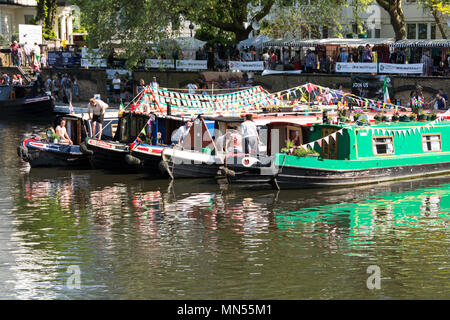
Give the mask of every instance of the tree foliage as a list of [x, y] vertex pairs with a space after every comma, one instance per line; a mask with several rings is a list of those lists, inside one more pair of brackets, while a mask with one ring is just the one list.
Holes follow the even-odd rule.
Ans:
[[180, 15], [180, 7], [177, 1], [173, 0], [76, 0], [75, 3], [79, 6], [83, 13], [83, 24], [88, 31], [87, 43], [90, 48], [101, 48], [107, 54], [112, 48], [116, 48], [119, 56], [127, 59], [127, 67], [133, 67], [141, 60], [149, 56], [152, 47], [151, 43], [157, 42], [170, 36], [176, 36], [181, 22]]
[[188, 19], [201, 25], [206, 25], [220, 29], [234, 34], [236, 42], [247, 39], [249, 34], [253, 29], [252, 22], [259, 21], [268, 15], [275, 3], [275, 0], [261, 0], [257, 2], [253, 0], [185, 0], [183, 3], [183, 13]]
[[436, 24], [437, 25], [442, 36], [442, 38], [447, 39], [447, 35], [446, 34], [444, 25], [443, 18], [446, 13], [450, 15], [450, 4], [445, 4], [440, 0], [419, 0], [419, 3], [428, 11], [429, 11], [435, 20]]
[[396, 40], [402, 40], [406, 39], [406, 27], [405, 18], [402, 5], [402, 0], [375, 0], [381, 7], [387, 11], [390, 17], [390, 20], [394, 30]]
[[56, 36], [53, 30], [53, 27], [55, 23], [55, 18], [57, 10], [57, 0], [37, 0], [36, 20], [39, 21], [43, 28], [43, 35], [45, 39], [53, 38]]
[[[327, 29], [328, 37], [343, 37], [345, 33], [349, 31], [348, 26], [354, 23], [358, 26], [359, 34], [363, 31], [364, 20], [359, 17], [366, 11], [368, 6], [374, 0], [354, 0], [350, 6], [349, 1], [323, 0], [316, 0], [309, 2], [306, 0], [297, 0], [291, 6], [283, 7], [278, 7], [273, 10], [271, 21], [266, 21], [263, 25], [262, 32], [275, 38], [298, 39], [308, 38], [310, 34], [312, 38], [321, 38]], [[346, 14], [351, 10], [353, 17]], [[322, 33], [320, 31], [320, 26], [322, 29]]]

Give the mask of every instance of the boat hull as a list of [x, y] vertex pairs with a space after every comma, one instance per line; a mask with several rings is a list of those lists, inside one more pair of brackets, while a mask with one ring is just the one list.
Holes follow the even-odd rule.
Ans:
[[85, 140], [86, 147], [90, 152], [89, 159], [91, 166], [95, 169], [102, 169], [110, 171], [114, 171], [118, 173], [133, 173], [141, 171], [136, 167], [129, 164], [126, 160], [126, 156], [129, 155], [129, 149], [128, 145], [123, 144], [112, 141], [105, 141], [89, 138]]
[[163, 152], [163, 163], [162, 167], [167, 171], [170, 177], [174, 179], [181, 178], [213, 178], [220, 174], [219, 169], [224, 165], [223, 158], [210, 155], [195, 151], [166, 148]]
[[22, 117], [28, 115], [36, 116], [38, 117], [47, 116], [53, 113], [53, 104], [50, 96], [41, 96], [43, 97], [27, 98], [23, 98], [10, 100], [6, 100], [0, 101], [0, 110], [3, 115], [11, 117]]
[[161, 153], [164, 147], [147, 145], [137, 145], [132, 148], [131, 154], [126, 157], [127, 164], [135, 166], [137, 170], [141, 170], [147, 174], [151, 177], [165, 177], [169, 174], [161, 168]]
[[83, 168], [89, 168], [90, 165], [88, 157], [81, 152], [79, 146], [75, 146], [61, 145], [30, 140], [28, 140], [18, 148], [18, 155], [24, 161], [29, 163], [31, 167], [60, 167]]
[[356, 170], [331, 170], [296, 167], [282, 167], [274, 180], [280, 189], [290, 189], [313, 188], [343, 186], [341, 187], [373, 183], [383, 182], [393, 180], [407, 179], [430, 175], [446, 174], [450, 173], [450, 162], [439, 163], [412, 165]]

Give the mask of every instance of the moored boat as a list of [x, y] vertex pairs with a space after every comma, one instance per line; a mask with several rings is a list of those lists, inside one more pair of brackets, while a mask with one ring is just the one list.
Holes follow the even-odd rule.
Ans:
[[[82, 152], [81, 142], [90, 134], [90, 128], [88, 120], [84, 119], [82, 115], [70, 115], [60, 116], [56, 118], [56, 124], [61, 120], [65, 120], [68, 135], [73, 142], [73, 145], [64, 144], [59, 142], [56, 136], [53, 128], [49, 128], [46, 132], [40, 135], [34, 135], [24, 140], [17, 150], [19, 157], [24, 161], [29, 163], [31, 167], [70, 167], [85, 168], [90, 166], [88, 158], [86, 154]], [[105, 119], [108, 121], [115, 121], [115, 119]], [[112, 133], [110, 129], [109, 134]]]
[[345, 186], [372, 183], [400, 179], [413, 178], [428, 175], [446, 174], [450, 172], [450, 140], [446, 138], [450, 135], [450, 121], [439, 119], [428, 122], [418, 122], [380, 123], [369, 126], [358, 126], [354, 124], [334, 125], [323, 124], [313, 126], [314, 131], [309, 142], [297, 149], [314, 149], [319, 154], [299, 156], [279, 152], [275, 157], [274, 162], [278, 172], [274, 177], [275, 185], [281, 189], [296, 188], [327, 187]]
[[244, 155], [242, 148], [242, 137], [237, 129], [243, 121], [243, 117], [225, 117], [217, 118], [215, 122], [214, 138], [201, 117], [196, 120], [182, 146], [163, 149], [163, 161], [167, 170], [172, 178], [201, 178], [226, 177], [231, 180], [236, 181], [270, 179], [274, 174], [267, 175], [266, 171], [272, 166], [272, 155], [280, 151], [280, 146], [291, 136], [298, 136], [299, 142], [305, 133], [307, 134], [307, 128], [313, 124], [322, 122], [322, 113], [308, 113], [308, 115], [299, 112], [284, 114], [264, 114], [254, 115], [254, 121], [259, 131], [260, 138], [259, 153], [253, 155]]
[[2, 86], [0, 88], [0, 111], [4, 116], [19, 117], [30, 115], [41, 117], [47, 116], [53, 112], [53, 101], [51, 96], [42, 91], [37, 89], [37, 85], [23, 86]]

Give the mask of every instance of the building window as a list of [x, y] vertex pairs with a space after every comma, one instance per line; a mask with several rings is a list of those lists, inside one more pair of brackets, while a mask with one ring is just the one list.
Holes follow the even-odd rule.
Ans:
[[407, 24], [407, 38], [410, 39], [416, 39], [416, 24]]
[[425, 152], [442, 151], [441, 142], [441, 138], [440, 134], [429, 134], [425, 135], [422, 135], [423, 151]]
[[428, 25], [426, 24], [418, 24], [418, 39], [427, 39], [427, 35]]
[[33, 19], [34, 21], [34, 16], [32, 15], [24, 15], [24, 20], [25, 24], [32, 24]]
[[437, 25], [433, 24], [431, 26], [431, 36], [430, 38], [434, 40], [435, 38], [436, 40], [436, 26]]
[[393, 137], [391, 136], [388, 136], [384, 137], [377, 137], [373, 138], [373, 151], [374, 155], [383, 155], [394, 154], [394, 150]]
[[368, 29], [367, 32], [367, 38], [375, 38], [379, 39], [381, 36], [381, 29]]

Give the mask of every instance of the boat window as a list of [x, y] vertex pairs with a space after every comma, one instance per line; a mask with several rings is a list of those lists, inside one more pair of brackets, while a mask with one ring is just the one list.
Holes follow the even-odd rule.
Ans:
[[441, 142], [441, 138], [440, 134], [425, 134], [427, 135], [422, 135], [422, 139], [423, 149], [424, 152], [441, 151], [442, 151]]
[[373, 138], [373, 151], [374, 155], [393, 154], [394, 154], [394, 150], [393, 137], [391, 136], [388, 136], [384, 137], [377, 137]]

